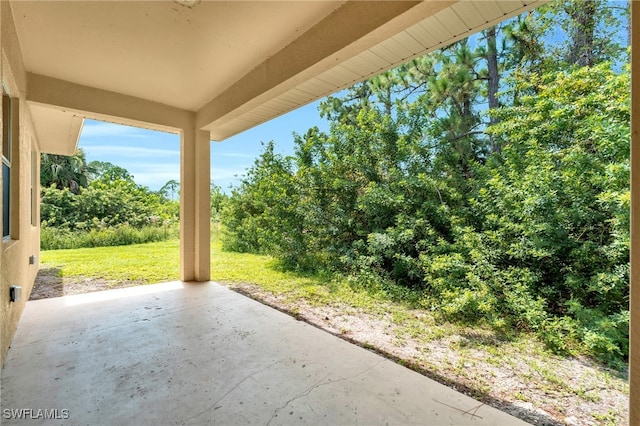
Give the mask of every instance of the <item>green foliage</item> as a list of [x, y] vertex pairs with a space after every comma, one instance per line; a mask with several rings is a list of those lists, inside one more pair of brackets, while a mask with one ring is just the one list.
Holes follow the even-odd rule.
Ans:
[[271, 142], [265, 146], [265, 151], [248, 172], [239, 189], [234, 190], [231, 197], [223, 208], [222, 224], [225, 231], [224, 249], [242, 252], [276, 252], [282, 255], [284, 260], [294, 266], [296, 257], [293, 253], [302, 248], [295, 245], [301, 238], [296, 239], [302, 232], [295, 204], [290, 204], [292, 183], [291, 160], [274, 152], [274, 144]]
[[[619, 58], [627, 60], [624, 51], [630, 32], [628, 16], [630, 3], [614, 2], [606, 0], [556, 0], [547, 5], [539, 14], [546, 25], [553, 25], [556, 39], [564, 35], [567, 39], [567, 43], [550, 44], [545, 46], [549, 56], [561, 61], [560, 65], [579, 66], [592, 66], [598, 63], [610, 61]], [[627, 33], [620, 37], [621, 30]]]
[[539, 84], [542, 88], [537, 96], [523, 97], [521, 106], [499, 110], [501, 122], [490, 130], [495, 136], [508, 141], [499, 162], [492, 162], [486, 168], [487, 180], [478, 191], [473, 207], [484, 214], [483, 231], [492, 235], [505, 255], [500, 261], [505, 264], [528, 265], [538, 271], [540, 278], [534, 289], [549, 301], [549, 307], [554, 314], [566, 313], [565, 302], [574, 298], [587, 307], [597, 307], [607, 313], [618, 312], [627, 305], [628, 289], [629, 201], [629, 78], [627, 73], [615, 76], [605, 64], [596, 67], [579, 69], [570, 74], [549, 74], [542, 77]]
[[158, 191], [160, 195], [170, 200], [174, 201], [179, 198], [180, 188], [180, 183], [177, 181], [172, 179], [165, 183], [162, 188]]
[[42, 188], [41, 201], [41, 222], [42, 228], [41, 243], [42, 249], [53, 249], [121, 245], [155, 241], [172, 237], [175, 233], [174, 229], [179, 219], [179, 203], [134, 183], [133, 178], [125, 169], [109, 163], [91, 162], [95, 178], [86, 188], [80, 187], [76, 193], [68, 188], [59, 188], [54, 185]]
[[[623, 53], [601, 36], [615, 17], [604, 2], [592, 1], [587, 11], [576, 11], [574, 2], [558, 3], [497, 28], [499, 43], [486, 32], [481, 42], [464, 41], [354, 86], [339, 96], [328, 97], [321, 105], [321, 114], [332, 121], [328, 134], [312, 128], [304, 136], [295, 135], [295, 156], [283, 157], [274, 153], [273, 143], [268, 144], [239, 187], [234, 190], [223, 212], [225, 249], [274, 254], [288, 269], [337, 271], [366, 287], [399, 295], [398, 288], [406, 288], [414, 301], [444, 320], [486, 325], [504, 332], [512, 330], [537, 333], [548, 346], [557, 352], [589, 354], [617, 367], [628, 356], [629, 208], [629, 69], [619, 65]], [[565, 60], [558, 63], [547, 53], [545, 35], [559, 22], [568, 38], [557, 46]], [[576, 57], [576, 52], [588, 53], [587, 67]], [[500, 93], [495, 93], [496, 72], [501, 72]], [[485, 111], [491, 93], [494, 109]], [[584, 33], [594, 34], [594, 38], [583, 40]], [[487, 81], [493, 72], [493, 90]]]
[[134, 177], [125, 169], [109, 162], [97, 161], [92, 161], [89, 165], [93, 172], [94, 180], [99, 180], [103, 182], [109, 182], [119, 180], [133, 182]]
[[160, 226], [166, 221], [173, 222], [177, 221], [178, 213], [178, 206], [176, 202], [169, 202], [159, 195], [128, 181], [118, 180], [108, 183], [98, 179], [78, 194], [74, 194], [66, 188], [61, 190], [54, 187], [42, 189], [41, 221], [43, 225], [75, 231], [96, 230], [123, 224], [139, 227], [153, 225]]
[[48, 187], [53, 186], [59, 189], [68, 188], [72, 193], [76, 194], [80, 192], [81, 188], [87, 188], [95, 171], [91, 165], [87, 165], [85, 153], [79, 148], [73, 156], [56, 155], [43, 153], [41, 157], [41, 170], [40, 181], [42, 187]]
[[179, 228], [175, 225], [167, 225], [162, 227], [154, 226], [146, 226], [141, 228], [133, 227], [129, 225], [117, 225], [117, 226], [81, 231], [71, 231], [66, 228], [57, 228], [46, 226], [41, 227], [41, 250], [48, 250], [73, 249], [79, 248], [102, 247], [141, 244], [160, 241], [179, 237]]
[[[537, 95], [522, 97], [518, 106], [493, 111], [500, 121], [488, 131], [504, 143], [502, 154], [475, 168], [474, 189], [469, 199], [470, 214], [463, 223], [475, 225], [456, 228], [455, 244], [449, 246], [439, 245], [436, 256], [423, 254], [426, 281], [430, 286], [430, 297], [448, 318], [483, 319], [494, 325], [538, 330], [550, 346], [557, 350], [571, 352], [580, 344], [585, 351], [613, 364], [627, 356], [628, 343], [629, 169], [628, 153], [629, 133], [629, 74], [615, 75], [606, 63], [566, 74], [550, 73], [517, 83], [522, 86], [537, 85]], [[513, 88], [525, 92], [526, 86]]]
[[211, 220], [217, 224], [220, 220], [220, 216], [229, 197], [222, 191], [221, 187], [215, 185], [211, 180], [210, 187], [210, 200]]
[[467, 322], [486, 322], [497, 328], [513, 328], [523, 330], [538, 330], [546, 315], [545, 308], [545, 301], [533, 291], [532, 285], [536, 282], [536, 271], [529, 268], [509, 265], [503, 267], [496, 262], [501, 253], [489, 237], [471, 228], [456, 226], [454, 230], [454, 244], [440, 244], [433, 253], [423, 252], [420, 257], [424, 279], [428, 286], [429, 302], [440, 310], [443, 316], [451, 320], [463, 320]]

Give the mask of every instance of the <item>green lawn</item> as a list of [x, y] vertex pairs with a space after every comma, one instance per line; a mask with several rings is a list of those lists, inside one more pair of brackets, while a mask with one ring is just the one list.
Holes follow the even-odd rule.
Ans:
[[[56, 267], [63, 278], [87, 277], [108, 279], [116, 286], [123, 281], [135, 281], [146, 284], [165, 282], [179, 279], [179, 239], [161, 242], [127, 246], [41, 251], [41, 262], [43, 267]], [[369, 306], [375, 297], [370, 293], [349, 286], [341, 285], [334, 280], [320, 276], [307, 276], [281, 270], [274, 259], [268, 256], [222, 251], [221, 242], [215, 239], [211, 247], [211, 280], [226, 283], [250, 283], [255, 284], [270, 292], [286, 296], [290, 300], [304, 298], [312, 303], [347, 302], [358, 305]]]
[[59, 250], [41, 251], [41, 267], [54, 267], [59, 269], [62, 277], [77, 277], [82, 276], [96, 278], [104, 278], [115, 283], [130, 280], [146, 283], [156, 283], [177, 280], [179, 276], [179, 239], [167, 241], [138, 245]]

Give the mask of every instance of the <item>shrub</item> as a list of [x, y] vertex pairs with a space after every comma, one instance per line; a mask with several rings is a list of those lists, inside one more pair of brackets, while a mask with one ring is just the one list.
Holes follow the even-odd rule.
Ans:
[[93, 229], [85, 231], [73, 231], [64, 227], [52, 227], [44, 225], [41, 229], [41, 249], [46, 250], [69, 249], [105, 246], [115, 246], [146, 243], [160, 241], [179, 237], [179, 228], [175, 225], [168, 225], [163, 227], [153, 226], [138, 228], [128, 225], [122, 225], [101, 229]]

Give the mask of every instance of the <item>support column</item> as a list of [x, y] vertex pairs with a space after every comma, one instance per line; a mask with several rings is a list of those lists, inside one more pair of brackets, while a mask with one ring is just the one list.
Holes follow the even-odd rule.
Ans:
[[181, 136], [181, 143], [180, 180], [181, 184], [180, 197], [180, 258], [181, 264], [180, 277], [181, 281], [196, 281], [201, 282], [210, 280], [210, 135], [208, 131], [204, 131], [193, 128], [182, 129]]
[[629, 383], [630, 387], [629, 400], [630, 406], [629, 425], [640, 425], [640, 5], [635, 2], [631, 2], [632, 35], [631, 106], [631, 231], [631, 253], [630, 257], [631, 267], [630, 292], [630, 326]]

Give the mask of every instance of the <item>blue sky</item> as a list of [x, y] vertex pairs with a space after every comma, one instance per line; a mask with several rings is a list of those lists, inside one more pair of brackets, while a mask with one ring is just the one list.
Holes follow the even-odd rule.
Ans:
[[[85, 151], [88, 161], [107, 161], [126, 169], [134, 176], [135, 182], [156, 191], [171, 179], [179, 180], [179, 136], [172, 134], [90, 120], [86, 120], [80, 137], [79, 146]], [[238, 176], [242, 175], [260, 153], [262, 149], [261, 142], [275, 141], [278, 152], [285, 154], [293, 154], [293, 132], [303, 134], [311, 127], [316, 126], [325, 131], [329, 126], [327, 121], [319, 117], [317, 101], [221, 142], [211, 142], [211, 178], [228, 193], [229, 186], [238, 182]]]

